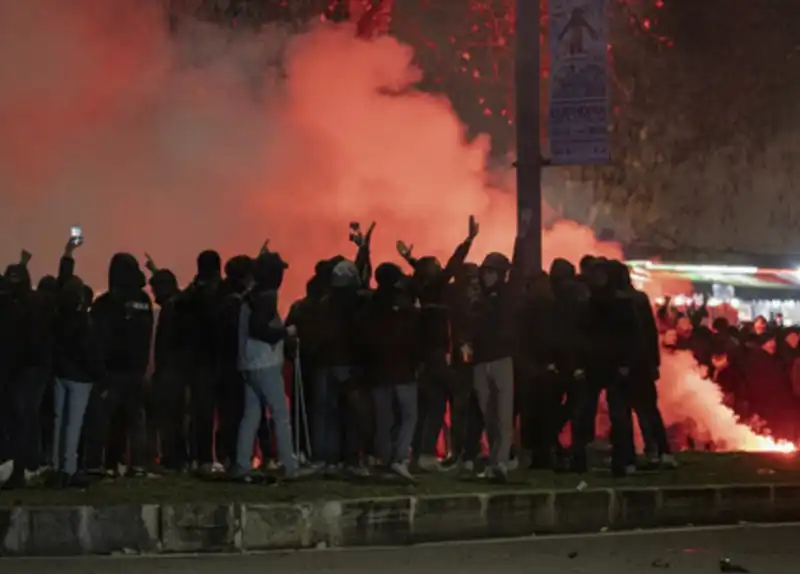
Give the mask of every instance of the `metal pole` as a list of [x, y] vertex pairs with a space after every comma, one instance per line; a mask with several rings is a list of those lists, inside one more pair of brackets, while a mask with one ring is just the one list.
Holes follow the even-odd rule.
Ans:
[[541, 104], [540, 85], [540, 21], [541, 13], [540, 0], [516, 0], [516, 10], [515, 35], [516, 39], [515, 62], [517, 162], [517, 249], [514, 255], [515, 265], [519, 271], [526, 273], [542, 269], [542, 212], [540, 122]]

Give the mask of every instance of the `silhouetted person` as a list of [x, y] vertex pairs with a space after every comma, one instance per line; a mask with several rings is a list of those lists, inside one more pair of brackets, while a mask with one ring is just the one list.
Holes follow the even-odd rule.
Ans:
[[181, 293], [175, 275], [167, 269], [155, 269], [149, 282], [155, 301], [159, 308], [155, 332], [153, 355], [154, 361], [154, 369], [151, 388], [153, 413], [160, 444], [160, 467], [165, 470], [176, 471], [183, 470], [188, 463], [188, 444], [185, 426], [186, 408], [186, 391], [188, 386], [182, 362], [183, 343], [176, 322], [176, 302]]
[[215, 410], [221, 381], [219, 365], [219, 316], [221, 300], [221, 259], [217, 252], [209, 250], [199, 253], [197, 260], [197, 273], [193, 281], [186, 288], [175, 303], [177, 328], [183, 345], [183, 358], [186, 378], [189, 384], [191, 400], [193, 454], [203, 474], [222, 469], [214, 465], [214, 428]]
[[55, 376], [53, 399], [54, 420], [52, 442], [52, 467], [54, 472], [48, 481], [49, 486], [72, 486], [81, 488], [87, 485], [86, 478], [79, 474], [78, 453], [85, 415], [94, 384], [106, 380], [102, 341], [90, 315], [93, 294], [80, 278], [74, 275], [74, 246], [70, 244], [61, 260], [58, 278], [58, 289], [55, 296], [56, 306], [53, 371]]
[[[93, 390], [84, 432], [86, 465], [90, 471], [106, 470], [113, 473], [119, 464], [125, 462], [126, 441], [130, 442], [130, 472], [134, 475], [143, 475], [146, 462], [146, 452], [144, 414], [144, 383], [150, 357], [150, 348], [153, 330], [153, 309], [149, 296], [144, 290], [146, 282], [135, 256], [125, 253], [117, 253], [111, 259], [108, 278], [108, 291], [96, 299], [90, 311], [93, 323], [103, 344], [102, 355], [106, 377], [104, 381], [98, 382]], [[118, 421], [118, 433], [108, 434], [112, 421]]]
[[364, 312], [360, 329], [362, 360], [371, 389], [375, 415], [375, 454], [390, 471], [408, 480], [413, 480], [408, 467], [411, 446], [417, 422], [417, 371], [423, 356], [421, 347], [419, 310], [415, 307], [415, 299], [407, 277], [398, 266], [391, 263], [383, 263], [376, 268], [377, 288]]
[[25, 263], [10, 265], [6, 270], [5, 278], [8, 291], [14, 311], [11, 320], [15, 342], [15, 354], [11, 359], [8, 386], [12, 420], [10, 427], [13, 448], [14, 472], [5, 488], [24, 486], [41, 464], [40, 442], [41, 422], [41, 404], [52, 370], [52, 312], [51, 301], [32, 289], [30, 275]]

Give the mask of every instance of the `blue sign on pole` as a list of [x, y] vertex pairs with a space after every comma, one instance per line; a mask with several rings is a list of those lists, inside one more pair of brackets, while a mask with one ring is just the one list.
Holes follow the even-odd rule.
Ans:
[[607, 0], [549, 0], [549, 46], [551, 66], [549, 82], [549, 114], [548, 127], [552, 164], [571, 165], [607, 163], [610, 159], [610, 151], [608, 125], [608, 106]]

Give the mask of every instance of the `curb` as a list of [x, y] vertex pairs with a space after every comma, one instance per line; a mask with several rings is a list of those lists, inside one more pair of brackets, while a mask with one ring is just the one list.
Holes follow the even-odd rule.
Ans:
[[66, 556], [115, 553], [148, 554], [282, 550], [379, 545], [404, 545], [418, 543], [569, 533], [592, 533], [607, 529], [621, 530], [688, 525], [722, 525], [743, 522], [779, 522], [800, 520], [800, 484], [794, 485], [706, 485], [702, 486], [573, 490], [531, 490], [444, 496], [420, 496], [311, 502], [292, 504], [233, 504], [127, 505], [103, 507], [0, 508], [0, 556]]

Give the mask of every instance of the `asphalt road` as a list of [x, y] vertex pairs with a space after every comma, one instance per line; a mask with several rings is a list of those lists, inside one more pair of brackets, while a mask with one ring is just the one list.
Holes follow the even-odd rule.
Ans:
[[310, 572], [336, 574], [431, 574], [446, 573], [469, 574], [655, 574], [720, 573], [720, 558], [724, 557], [756, 574], [797, 574], [800, 570], [800, 525], [762, 526], [745, 525], [737, 528], [715, 529], [690, 529], [519, 540], [500, 542], [449, 544], [386, 549], [316, 551], [239, 556], [201, 556], [154, 558], [132, 557], [102, 557], [71, 559], [0, 559], [0, 573], [11, 574], [217, 574], [228, 572], [239, 574], [294, 574]]

